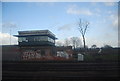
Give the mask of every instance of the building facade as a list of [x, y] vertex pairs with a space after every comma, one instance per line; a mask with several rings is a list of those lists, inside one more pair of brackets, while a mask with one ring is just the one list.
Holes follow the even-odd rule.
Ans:
[[50, 45], [48, 46], [54, 46], [55, 44], [55, 40], [56, 38], [54, 34], [48, 30], [36, 30], [34, 31], [18, 31], [19, 35], [14, 35], [14, 36], [18, 37], [18, 41], [20, 46], [41, 46], [39, 45], [43, 46], [48, 45], [46, 46]]
[[48, 30], [36, 30], [38, 31], [34, 30], [36, 31], [21, 31], [17, 32], [20, 34], [18, 35], [13, 35], [17, 37], [18, 37], [18, 41], [21, 52], [21, 59], [24, 60], [38, 60], [42, 59], [40, 60], [49, 59], [53, 59], [53, 56], [56, 56], [56, 52], [55, 41], [56, 38], [54, 34]]

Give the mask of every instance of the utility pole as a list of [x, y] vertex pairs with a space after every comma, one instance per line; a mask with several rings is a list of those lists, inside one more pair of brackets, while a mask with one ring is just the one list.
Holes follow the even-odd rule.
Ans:
[[10, 46], [11, 44], [11, 27], [10, 29]]

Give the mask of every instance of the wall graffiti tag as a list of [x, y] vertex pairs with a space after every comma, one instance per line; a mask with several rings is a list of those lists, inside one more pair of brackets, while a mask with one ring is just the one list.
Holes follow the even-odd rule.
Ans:
[[23, 50], [22, 59], [25, 60], [32, 59], [41, 58], [41, 50], [25, 50], [24, 52]]

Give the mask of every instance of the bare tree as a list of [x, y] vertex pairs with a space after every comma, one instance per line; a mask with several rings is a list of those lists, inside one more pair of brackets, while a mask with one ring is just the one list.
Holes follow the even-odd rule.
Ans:
[[71, 40], [72, 46], [73, 44], [74, 49], [81, 46], [81, 40], [77, 37], [72, 37]]
[[66, 46], [69, 46], [70, 45], [70, 41], [67, 37], [64, 42], [65, 47]]
[[89, 25], [89, 22], [85, 21], [83, 23], [81, 19], [79, 19], [79, 24], [78, 22], [79, 27], [78, 28], [82, 36], [83, 40], [84, 48], [86, 48], [85, 45], [86, 47], [85, 35]]

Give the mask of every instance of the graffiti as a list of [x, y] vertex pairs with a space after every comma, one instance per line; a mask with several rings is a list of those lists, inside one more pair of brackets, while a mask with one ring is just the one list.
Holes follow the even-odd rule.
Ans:
[[23, 51], [22, 58], [23, 60], [34, 59], [42, 57], [41, 56], [41, 50], [34, 50], [36, 51], [32, 50], [25, 50], [26, 51]]
[[62, 57], [68, 59], [69, 58], [69, 54], [67, 52], [63, 51], [58, 51], [57, 54], [58, 57]]

